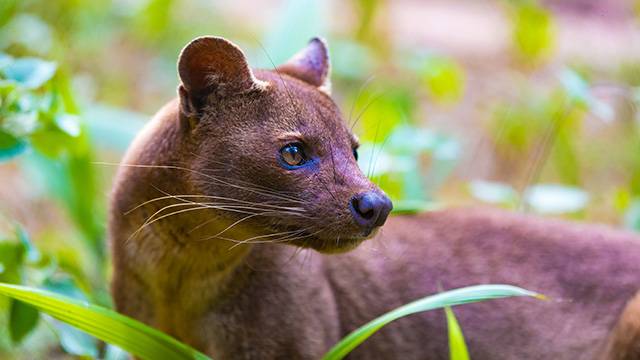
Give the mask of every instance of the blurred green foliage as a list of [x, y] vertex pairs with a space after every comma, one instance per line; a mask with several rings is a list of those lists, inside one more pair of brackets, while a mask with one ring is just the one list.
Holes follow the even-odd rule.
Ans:
[[511, 16], [513, 24], [513, 31], [512, 35], [515, 52], [519, 59], [527, 65], [534, 65], [546, 59], [550, 55], [554, 45], [555, 33], [555, 28], [553, 19], [551, 13], [534, 0], [519, 0], [515, 1], [508, 1], [507, 4], [510, 8]]
[[453, 311], [450, 307], [446, 307], [445, 312], [447, 321], [448, 333], [450, 355], [449, 358], [451, 360], [469, 360], [470, 358], [464, 337], [462, 331]]
[[[554, 63], [557, 27], [554, 13], [535, 0], [494, 1], [511, 26], [507, 70], [508, 92], [495, 97], [477, 92], [478, 69], [461, 59], [429, 49], [398, 46], [388, 23], [388, 0], [352, 0], [342, 5], [353, 9], [353, 23], [340, 31], [330, 29], [333, 11], [327, 3], [317, 0], [285, 1], [264, 21], [238, 23], [227, 15], [229, 5], [222, 2], [179, 2], [171, 0], [112, 1], [108, 0], [0, 0], [0, 169], [3, 175], [19, 176], [34, 193], [34, 199], [24, 199], [25, 206], [42, 207], [49, 217], [28, 209], [38, 223], [11, 213], [0, 213], [0, 281], [45, 288], [71, 297], [110, 306], [106, 280], [109, 264], [105, 249], [105, 200], [113, 167], [95, 165], [96, 161], [116, 162], [149, 115], [174, 95], [177, 82], [175, 63], [179, 49], [194, 37], [205, 34], [225, 36], [240, 44], [254, 65], [270, 68], [288, 58], [313, 36], [327, 36], [331, 48], [334, 91], [345, 118], [361, 140], [360, 167], [393, 198], [396, 213], [407, 213], [431, 209], [444, 202], [478, 201], [516, 209], [587, 219], [603, 219], [640, 231], [640, 116], [636, 110], [640, 100], [640, 66], [633, 58], [606, 73], [582, 64], [559, 65]], [[123, 353], [117, 348], [103, 346], [92, 338], [25, 305], [0, 299], [0, 358], [39, 358], [56, 348], [77, 356], [117, 358]], [[448, 114], [450, 122], [460, 122], [487, 140], [495, 170], [485, 176], [457, 177], [461, 163], [474, 157], [476, 149], [450, 127], [433, 125], [431, 113]], [[629, 108], [624, 112], [598, 97], [598, 79], [612, 79]], [[454, 118], [477, 97], [483, 108], [466, 111], [472, 120]]]

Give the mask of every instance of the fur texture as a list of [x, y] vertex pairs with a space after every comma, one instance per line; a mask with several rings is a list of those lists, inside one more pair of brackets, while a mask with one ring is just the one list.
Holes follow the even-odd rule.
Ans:
[[[633, 296], [640, 286], [640, 237], [604, 227], [530, 217], [487, 209], [455, 210], [390, 218], [381, 232], [368, 234], [355, 224], [348, 207], [351, 197], [363, 191], [382, 192], [360, 172], [352, 153], [357, 143], [328, 93], [328, 55], [323, 41], [315, 40], [279, 72], [250, 70], [240, 49], [223, 39], [210, 37], [195, 40], [183, 50], [179, 63], [179, 98], [164, 106], [132, 144], [117, 175], [111, 201], [109, 231], [114, 262], [113, 295], [118, 310], [166, 332], [217, 359], [317, 359], [346, 334], [384, 312], [438, 290], [483, 283], [510, 283], [546, 294], [551, 301], [516, 298], [455, 307], [473, 359], [637, 359], [640, 336], [640, 301]], [[448, 359], [446, 323], [442, 311], [406, 317], [381, 330], [349, 356], [355, 359]], [[279, 160], [279, 149], [291, 142], [302, 143], [310, 161], [300, 168], [288, 169]]]

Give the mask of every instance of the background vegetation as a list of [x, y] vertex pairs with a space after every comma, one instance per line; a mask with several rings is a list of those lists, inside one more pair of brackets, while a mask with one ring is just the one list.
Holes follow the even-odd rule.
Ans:
[[[179, 49], [194, 37], [205, 34], [222, 35], [241, 45], [256, 67], [272, 67], [269, 57], [280, 64], [317, 34], [327, 37], [331, 46], [335, 97], [363, 142], [360, 167], [393, 197], [398, 212], [460, 204], [487, 203], [518, 210], [606, 223], [640, 231], [640, 118], [636, 106], [640, 100], [640, 50], [636, 46], [640, 32], [635, 1], [573, 1], [495, 0], [483, 2], [351, 0], [346, 2], [303, 0], [247, 2], [148, 0], [3, 0], [0, 9], [0, 282], [35, 286], [110, 307], [107, 283], [109, 264], [105, 243], [105, 206], [114, 166], [103, 164], [117, 162], [133, 136], [155, 110], [174, 96], [177, 83], [175, 63]], [[0, 358], [49, 358], [74, 356], [118, 358], [122, 353], [19, 302], [0, 298]]]

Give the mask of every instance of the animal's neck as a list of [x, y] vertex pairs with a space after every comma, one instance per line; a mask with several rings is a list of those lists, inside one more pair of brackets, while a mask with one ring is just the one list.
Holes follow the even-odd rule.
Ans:
[[[139, 223], [143, 224], [133, 236], [135, 243], [141, 247], [138, 252], [157, 255], [151, 259], [149, 266], [157, 271], [163, 269], [169, 273], [175, 269], [181, 269], [181, 279], [190, 277], [197, 278], [205, 275], [217, 277], [223, 274], [231, 272], [251, 250], [252, 245], [240, 243], [242, 240], [257, 234], [257, 230], [237, 223], [233, 219], [223, 216], [211, 205], [214, 201], [204, 198], [198, 198], [199, 194], [192, 192], [188, 189], [172, 187], [161, 191], [156, 198], [165, 198], [146, 206]], [[142, 201], [151, 201], [155, 198], [149, 198]]]
[[[200, 170], [194, 169], [194, 152], [181, 129], [177, 103], [174, 102], [165, 107], [154, 121], [140, 137], [145, 146], [134, 147], [139, 151], [130, 153], [122, 163], [131, 166], [125, 168], [136, 181], [128, 183], [124, 192], [128, 196], [122, 196], [123, 200], [119, 207], [125, 220], [136, 227], [131, 229], [131, 245], [141, 247], [136, 252], [144, 255], [152, 269], [164, 263], [177, 268], [199, 271], [226, 272], [238, 262], [238, 258], [247, 253], [251, 247], [247, 245], [236, 246], [233, 239], [242, 239], [252, 236], [256, 230], [236, 223], [215, 207], [219, 202], [216, 197], [205, 196], [187, 180]], [[148, 142], [144, 139], [153, 136], [164, 141]]]
[[[246, 259], [252, 251], [253, 246], [248, 244], [236, 246], [232, 243], [218, 239], [206, 239], [212, 233], [205, 229], [213, 227], [213, 231], [220, 231], [224, 224], [217, 225], [213, 222], [192, 231], [205, 220], [202, 216], [190, 216], [185, 213], [174, 216], [181, 218], [170, 220], [165, 227], [161, 222], [151, 225], [147, 231], [135, 240], [137, 248], [134, 253], [146, 255], [136, 257], [130, 262], [136, 264], [138, 272], [151, 290], [149, 294], [154, 310], [154, 325], [166, 331], [180, 331], [181, 326], [201, 317], [211, 305], [237, 290], [242, 284], [241, 278], [246, 272]], [[187, 336], [187, 334], [175, 333], [176, 336]], [[183, 309], [176, 313], [175, 308]]]

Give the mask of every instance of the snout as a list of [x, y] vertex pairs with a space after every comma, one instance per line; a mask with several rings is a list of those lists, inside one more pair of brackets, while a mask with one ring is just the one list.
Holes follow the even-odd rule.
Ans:
[[375, 227], [383, 226], [389, 214], [393, 207], [391, 200], [385, 194], [372, 191], [368, 191], [355, 195], [350, 202], [350, 209], [356, 223], [362, 227], [368, 235]]

